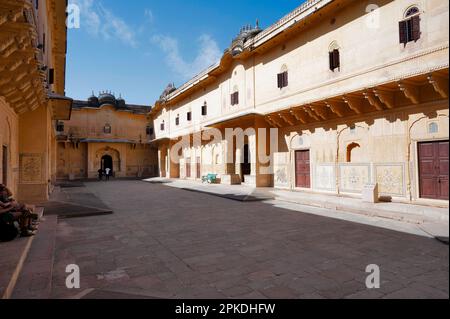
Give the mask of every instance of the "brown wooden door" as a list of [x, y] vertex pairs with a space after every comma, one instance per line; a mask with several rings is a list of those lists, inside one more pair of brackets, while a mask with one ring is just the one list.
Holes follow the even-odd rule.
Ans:
[[426, 142], [418, 144], [419, 177], [420, 193], [421, 198], [449, 200], [449, 141], [443, 141], [441, 142]]
[[199, 157], [197, 157], [196, 164], [196, 178], [199, 179], [201, 178], [201, 162], [200, 164], [201, 158]]
[[305, 188], [309, 188], [311, 187], [310, 176], [310, 152], [311, 151], [308, 150], [304, 151], [296, 151], [295, 155], [296, 181], [296, 187]]
[[191, 177], [191, 160], [192, 159], [188, 158], [186, 160], [186, 177], [189, 178]]

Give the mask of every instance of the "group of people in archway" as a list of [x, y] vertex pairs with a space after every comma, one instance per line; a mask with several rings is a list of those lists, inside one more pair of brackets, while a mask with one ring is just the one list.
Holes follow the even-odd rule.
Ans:
[[101, 167], [98, 171], [98, 178], [101, 182], [102, 181], [104, 177], [106, 181], [109, 181], [111, 176], [112, 176], [112, 169], [108, 167], [104, 169], [102, 168]]
[[4, 184], [0, 184], [0, 241], [9, 241], [13, 240], [19, 236], [26, 237], [35, 236], [39, 222], [39, 216], [34, 211], [34, 207], [20, 203], [13, 198], [12, 193]]

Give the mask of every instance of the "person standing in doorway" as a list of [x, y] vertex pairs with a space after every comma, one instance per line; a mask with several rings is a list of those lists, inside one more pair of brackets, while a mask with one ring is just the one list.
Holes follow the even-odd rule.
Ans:
[[111, 172], [111, 169], [110, 168], [106, 168], [105, 171], [106, 177], [106, 181], [109, 181]]
[[98, 171], [98, 177], [101, 182], [103, 179], [103, 170], [101, 167]]

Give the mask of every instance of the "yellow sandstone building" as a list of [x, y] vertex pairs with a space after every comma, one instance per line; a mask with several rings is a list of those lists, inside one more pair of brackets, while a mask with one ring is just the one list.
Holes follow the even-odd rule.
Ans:
[[65, 18], [66, 14], [66, 1], [52, 0], [42, 1], [32, 0], [0, 0], [0, 7], [0, 161], [0, 182], [7, 185], [20, 200], [33, 201], [46, 200], [56, 180], [56, 140], [55, 121], [70, 118], [71, 100], [65, 97], [66, 30]]
[[[0, 0], [0, 182], [7, 184], [21, 201], [46, 201], [57, 180], [96, 178], [99, 169], [111, 168], [117, 178], [155, 176], [199, 180], [206, 174], [217, 174], [221, 183], [281, 188], [297, 191], [361, 197], [365, 187], [376, 184], [381, 197], [392, 200], [448, 206], [448, 190], [449, 120], [448, 116], [449, 4], [448, 0], [384, 0], [362, 1], [340, 0], [309, 0], [266, 29], [247, 26], [242, 29], [219, 61], [178, 88], [169, 85], [154, 106], [130, 105], [106, 91], [83, 101], [73, 101], [65, 96], [66, 30], [66, 1], [50, 0]], [[206, 139], [198, 138], [200, 132], [206, 134]]]
[[[210, 173], [217, 173], [222, 183], [274, 187], [299, 191], [361, 197], [365, 186], [377, 185], [381, 197], [392, 200], [448, 206], [449, 119], [448, 115], [449, 5], [448, 0], [384, 0], [362, 1], [338, 0], [309, 0], [263, 31], [257, 26], [243, 28], [219, 61], [178, 88], [169, 86], [151, 111], [149, 124], [155, 129], [151, 141], [158, 149], [159, 173], [162, 177], [196, 179]], [[227, 128], [254, 128], [244, 133], [237, 131], [232, 140], [225, 138]], [[219, 134], [198, 142], [197, 133], [209, 131]], [[268, 142], [270, 129], [278, 129], [275, 138]], [[244, 140], [242, 146], [232, 142], [239, 138]], [[261, 161], [261, 154], [268, 156], [269, 161]], [[188, 142], [180, 145], [182, 139]]]
[[105, 170], [107, 168], [111, 169], [114, 177], [118, 178], [129, 177], [149, 177], [157, 175], [157, 162], [156, 151], [148, 142], [147, 114], [151, 111], [149, 106], [127, 104], [121, 97], [117, 98], [110, 92], [101, 92], [98, 97], [93, 95], [86, 101], [74, 101], [71, 118], [69, 121], [59, 121], [57, 125], [57, 179], [62, 180], [97, 178], [99, 169]]

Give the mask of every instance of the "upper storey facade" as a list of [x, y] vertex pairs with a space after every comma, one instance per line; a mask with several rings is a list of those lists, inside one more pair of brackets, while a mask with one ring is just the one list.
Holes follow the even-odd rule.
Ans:
[[169, 87], [151, 112], [155, 135], [151, 139], [174, 138], [189, 134], [220, 122], [250, 114], [266, 115], [323, 100], [436, 71], [448, 69], [448, 24], [449, 2], [442, 0], [399, 0], [361, 1], [339, 0], [312, 0], [306, 2], [267, 29], [244, 28], [218, 63], [204, 71], [179, 88]]
[[142, 143], [146, 142], [147, 130], [147, 115], [151, 108], [150, 106], [127, 104], [125, 100], [121, 97], [117, 98], [110, 92], [101, 92], [98, 97], [93, 94], [87, 101], [74, 100], [71, 119], [67, 121], [59, 121], [57, 127], [59, 137], [59, 141], [66, 140], [72, 142], [98, 142], [105, 141], [135, 143]]

